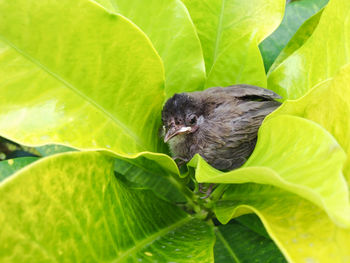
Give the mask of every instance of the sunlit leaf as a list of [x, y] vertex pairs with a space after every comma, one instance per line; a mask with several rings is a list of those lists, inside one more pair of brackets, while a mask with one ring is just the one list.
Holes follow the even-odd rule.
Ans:
[[281, 63], [268, 77], [268, 87], [278, 93], [285, 99], [295, 99], [299, 98], [305, 94], [313, 87], [321, 82], [333, 77], [341, 67], [350, 62], [350, 1], [336, 0], [330, 0], [323, 12], [318, 25], [311, 37], [307, 41], [306, 43]]
[[105, 148], [124, 155], [146, 151], [156, 151], [159, 143], [157, 131], [159, 126], [161, 106], [164, 100], [163, 81], [164, 77], [162, 63], [147, 37], [133, 24], [121, 16], [109, 13], [95, 3], [83, 0], [71, 1], [46, 1], [42, 2], [22, 0], [0, 1], [0, 79], [0, 132], [2, 136], [27, 145], [35, 145], [49, 143], [59, 143], [79, 148]]
[[[273, 34], [272, 34], [261, 43], [259, 47], [261, 51], [264, 61], [266, 71], [268, 71], [270, 67], [278, 55], [285, 46], [303, 23], [307, 19], [318, 11], [327, 4], [328, 0], [300, 0], [298, 1], [294, 1], [286, 5], [284, 18], [281, 24]], [[311, 31], [307, 38], [311, 35], [312, 31]]]
[[190, 13], [193, 21], [197, 29], [202, 45], [208, 79], [207, 78], [206, 87], [215, 86], [226, 86], [236, 84], [251, 84], [266, 87], [266, 78], [262, 59], [258, 48], [258, 44], [271, 33], [278, 26], [282, 19], [284, 10], [285, 0], [267, 0], [263, 1], [257, 0], [250, 1], [228, 0], [216, 0], [212, 1], [192, 0], [183, 0]]
[[193, 91], [202, 89], [205, 81], [205, 69], [203, 56], [199, 40], [194, 26], [186, 9], [180, 0], [153, 0], [149, 1], [129, 0], [95, 0], [103, 5], [109, 10], [122, 14], [131, 20], [145, 32], [152, 42], [164, 63], [166, 82], [165, 80], [166, 93], [168, 97], [177, 92]]
[[243, 213], [254, 212], [260, 217], [272, 239], [273, 239], [289, 262], [318, 262], [322, 263], [335, 262], [347, 262], [350, 258], [350, 252], [349, 248], [350, 240], [350, 229], [341, 228], [335, 225], [322, 210], [311, 203], [297, 196], [270, 186], [254, 184], [231, 185], [225, 193], [221, 201], [217, 202], [216, 214], [222, 223], [226, 223], [232, 218], [238, 216]]
[[92, 151], [67, 153], [45, 158], [22, 170], [0, 185], [0, 222], [1, 226], [0, 245], [0, 262], [60, 262], [64, 261], [79, 262], [137, 262], [141, 261], [156, 262], [213, 262], [214, 233], [212, 228], [204, 222], [193, 218], [175, 206], [158, 198], [151, 191], [128, 189], [113, 173], [114, 159]]
[[257, 144], [254, 152], [242, 168], [224, 173], [213, 168], [198, 156], [191, 161], [190, 165], [196, 167], [196, 179], [200, 182], [230, 184], [248, 183], [250, 182], [273, 185], [297, 194], [313, 202], [326, 211], [335, 222], [342, 226], [350, 226], [350, 208], [348, 187], [342, 173], [343, 166], [346, 156], [343, 150], [329, 133], [318, 125], [308, 120], [292, 116], [282, 115], [264, 122], [259, 131]]
[[312, 16], [308, 19], [305, 22], [298, 30], [281, 52], [279, 54], [272, 65], [269, 70], [272, 71], [277, 67], [287, 58], [302, 46], [310, 37], [314, 31], [318, 24], [323, 11], [323, 9], [322, 8], [319, 12]]
[[343, 148], [347, 154], [347, 161], [344, 169], [344, 173], [350, 185], [350, 117], [350, 92], [350, 65], [348, 65], [343, 67], [333, 79], [324, 82], [314, 88], [307, 94], [298, 100], [285, 102], [276, 112], [272, 113], [271, 118], [281, 114], [291, 114], [312, 120], [320, 124], [332, 134]]

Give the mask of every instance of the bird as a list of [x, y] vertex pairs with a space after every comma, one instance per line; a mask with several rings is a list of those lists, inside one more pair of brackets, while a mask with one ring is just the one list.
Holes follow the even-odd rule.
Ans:
[[282, 104], [275, 99], [282, 99], [279, 95], [270, 90], [252, 85], [241, 84], [224, 87], [213, 87], [202, 91], [179, 93], [175, 94], [167, 100], [162, 109], [163, 135], [164, 142], [168, 144], [170, 152], [174, 160], [180, 160], [180, 163], [187, 163], [195, 154], [199, 154], [203, 159], [213, 167], [222, 171], [228, 171], [241, 167], [246, 161], [254, 150], [256, 143], [258, 130], [262, 123], [265, 117]]

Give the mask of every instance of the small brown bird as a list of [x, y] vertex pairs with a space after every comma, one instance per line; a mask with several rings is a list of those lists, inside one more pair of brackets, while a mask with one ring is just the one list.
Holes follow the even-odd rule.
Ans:
[[162, 117], [164, 132], [164, 142], [168, 142], [174, 159], [179, 159], [187, 163], [198, 152], [206, 161], [214, 167], [220, 170], [231, 170], [239, 167], [244, 164], [252, 152], [255, 146], [257, 138], [257, 132], [264, 118], [281, 104], [273, 99], [281, 99], [279, 95], [267, 89], [249, 85], [237, 85], [226, 87], [215, 87], [202, 91], [197, 92], [176, 94], [165, 103], [162, 113]]

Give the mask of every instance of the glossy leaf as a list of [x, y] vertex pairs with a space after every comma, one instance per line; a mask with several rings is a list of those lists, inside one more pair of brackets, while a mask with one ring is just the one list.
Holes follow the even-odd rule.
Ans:
[[307, 41], [314, 31], [318, 24], [320, 19], [323, 12], [323, 9], [322, 9], [314, 15], [309, 18], [305, 22], [298, 30], [288, 43], [280, 53], [272, 65], [269, 70], [272, 71], [277, 67], [287, 58], [297, 50]]
[[202, 45], [208, 79], [207, 78], [206, 87], [215, 86], [225, 86], [244, 83], [266, 87], [266, 78], [262, 60], [257, 45], [273, 31], [278, 26], [282, 19], [284, 10], [285, 0], [249, 1], [227, 0], [204, 1], [200, 0], [183, 0], [190, 13], [193, 21], [197, 29]]
[[348, 187], [342, 173], [342, 170], [346, 155], [335, 139], [325, 130], [318, 125], [310, 121], [298, 117], [282, 115], [264, 122], [259, 131], [257, 144], [255, 150], [242, 168], [224, 173], [213, 168], [198, 156], [189, 164], [196, 167], [196, 179], [200, 182], [229, 184], [236, 183], [246, 183], [250, 182], [273, 185], [297, 194], [309, 200], [325, 210], [336, 223], [342, 226], [350, 226], [350, 208]]
[[125, 177], [125, 179], [135, 184], [134, 187], [138, 187], [146, 189], [152, 189], [155, 194], [166, 200], [174, 202], [185, 202], [188, 197], [184, 194], [193, 195], [186, 186], [186, 181], [179, 179], [178, 174], [172, 173], [162, 167], [156, 162], [150, 160], [143, 157], [140, 157], [131, 161], [128, 159], [116, 159], [114, 169], [117, 173]]
[[332, 134], [343, 148], [347, 154], [347, 161], [344, 169], [344, 173], [350, 186], [350, 118], [349, 120], [350, 112], [350, 96], [349, 92], [350, 88], [350, 65], [347, 65], [331, 80], [322, 83], [314, 88], [307, 94], [298, 100], [285, 102], [279, 109], [270, 116], [271, 118], [281, 114], [291, 114], [312, 120], [320, 124]]
[[131, 20], [145, 32], [152, 42], [154, 46], [164, 62], [165, 74], [166, 79], [165, 83], [167, 98], [175, 93], [199, 90], [203, 88], [206, 75], [203, 56], [200, 43], [194, 26], [186, 9], [180, 0], [153, 0], [149, 1], [129, 0], [95, 0], [104, 6], [109, 10], [122, 14]]
[[214, 249], [215, 263], [248, 263], [252, 262], [259, 263], [259, 262], [264, 263], [272, 262], [277, 263], [286, 261], [275, 244], [271, 240], [259, 235], [236, 222], [233, 221], [226, 225], [221, 225], [216, 228], [216, 241]]
[[163, 81], [164, 77], [162, 62], [148, 39], [139, 29], [126, 19], [119, 15], [109, 13], [95, 3], [83, 0], [71, 1], [49, 1], [41, 2], [24, 0], [0, 1], [0, 66], [0, 94], [0, 132], [2, 136], [27, 145], [37, 145], [49, 143], [59, 143], [77, 148], [92, 149], [106, 148], [123, 155], [147, 151], [157, 151], [159, 142], [157, 131], [160, 124], [160, 112], [164, 97]]
[[285, 99], [295, 99], [299, 98], [308, 92], [313, 87], [321, 82], [333, 77], [341, 67], [350, 62], [350, 28], [349, 24], [350, 18], [350, 2], [341, 0], [330, 0], [324, 10], [317, 27], [312, 35], [305, 44], [291, 55], [272, 72], [268, 78], [268, 87], [278, 93]]
[[216, 214], [218, 218], [222, 223], [226, 223], [232, 218], [238, 216], [243, 213], [252, 212], [256, 213], [260, 218], [264, 224], [269, 234], [289, 262], [318, 262], [322, 263], [335, 262], [347, 262], [350, 257], [350, 252], [349, 248], [350, 240], [350, 229], [341, 228], [335, 225], [321, 209], [309, 202], [295, 195], [267, 185], [249, 184], [231, 185], [225, 193], [221, 201], [217, 203]]
[[[259, 48], [260, 48], [264, 61], [266, 71], [268, 71], [270, 67], [278, 55], [297, 31], [299, 27], [303, 24], [303, 22], [316, 13], [328, 3], [328, 0], [298, 0], [290, 3], [286, 5], [284, 18], [281, 24], [275, 32], [274, 32], [260, 44]], [[308, 37], [312, 34], [310, 34], [306, 37]]]
[[0, 182], [14, 173], [20, 169], [33, 162], [39, 159], [38, 157], [23, 157], [19, 158], [11, 159], [8, 160], [0, 161]]
[[246, 214], [248, 215], [243, 215], [239, 217], [235, 218], [235, 220], [239, 222], [242, 225], [246, 227], [260, 235], [268, 239], [270, 239], [270, 238], [263, 225], [259, 217], [254, 214]]
[[128, 189], [113, 173], [114, 159], [92, 151], [84, 152], [66, 153], [45, 158], [22, 170], [1, 185], [0, 214], [1, 233], [0, 252], [1, 262], [36, 262], [53, 261], [100, 262], [104, 261], [119, 262], [156, 262], [173, 262], [181, 260], [181, 262], [212, 262], [213, 256], [214, 234], [212, 228], [202, 221], [192, 218], [174, 205], [159, 199], [151, 191]]

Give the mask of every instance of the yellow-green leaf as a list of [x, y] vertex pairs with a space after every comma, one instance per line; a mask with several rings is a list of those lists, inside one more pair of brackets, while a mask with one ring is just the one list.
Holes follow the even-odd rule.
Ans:
[[130, 189], [115, 176], [113, 171], [114, 159], [96, 152], [74, 152], [55, 155], [43, 159], [21, 170], [0, 185], [0, 233], [0, 262], [7, 262], [158, 262], [213, 262], [214, 235], [213, 228], [204, 222], [193, 218], [177, 207], [156, 197], [151, 191]]
[[313, 87], [326, 79], [334, 77], [341, 67], [350, 62], [350, 1], [338, 0], [330, 0], [323, 12], [318, 25], [314, 32], [307, 42], [290, 56], [273, 71], [271, 73], [268, 78], [268, 88], [274, 90], [285, 99], [295, 99], [299, 98], [308, 92]]
[[332, 134], [347, 154], [347, 161], [344, 169], [344, 173], [350, 185], [350, 118], [349, 120], [350, 112], [350, 64], [345, 66], [344, 66], [334, 78], [324, 82], [314, 88], [304, 96], [297, 100], [293, 101], [287, 101], [275, 112], [268, 116], [272, 118], [281, 114], [290, 114], [295, 115], [312, 120], [320, 124]]
[[[303, 45], [310, 37], [314, 31], [318, 24], [323, 11], [323, 9], [322, 9], [314, 15], [312, 16], [304, 22], [293, 36], [288, 43], [281, 51], [270, 68], [269, 71], [271, 72], [277, 67], [287, 58], [291, 55]], [[297, 3], [299, 2], [294, 2]]]
[[157, 151], [159, 142], [157, 131], [160, 124], [160, 112], [165, 96], [163, 84], [164, 74], [161, 60], [144, 33], [124, 17], [108, 12], [94, 2], [82, 0], [43, 1], [14, 0], [0, 2], [0, 135], [26, 145], [38, 145], [48, 143], [58, 143], [85, 149], [109, 149], [119, 154], [126, 155], [143, 151]]
[[348, 262], [350, 259], [350, 252], [349, 248], [350, 240], [350, 229], [336, 226], [320, 208], [305, 200], [295, 195], [270, 186], [253, 184], [231, 185], [225, 193], [221, 201], [217, 203], [216, 212], [217, 217], [222, 223], [226, 223], [232, 218], [247, 213], [254, 212], [259, 216], [268, 232], [289, 262], [317, 262], [321, 263], [338, 262]]
[[190, 13], [193, 21], [196, 27], [202, 44], [204, 57], [208, 79], [207, 78], [206, 87], [215, 86], [225, 86], [244, 83], [266, 87], [266, 77], [263, 62], [258, 48], [258, 44], [271, 33], [278, 26], [282, 19], [285, 5], [285, 0], [266, 0], [262, 1], [258, 0], [249, 1], [229, 0], [215, 0], [211, 1], [193, 0], [183, 0]]
[[163, 61], [165, 70], [165, 89], [167, 97], [171, 96], [175, 93], [193, 91], [202, 89], [206, 78], [205, 71], [204, 61], [200, 43], [194, 26], [186, 9], [180, 0], [151, 0], [146, 1], [132, 0], [95, 0], [110, 10], [122, 14], [131, 20], [145, 32], [152, 42]]
[[342, 173], [343, 166], [346, 156], [343, 150], [329, 133], [318, 125], [308, 120], [288, 115], [282, 115], [264, 122], [259, 131], [257, 144], [253, 153], [243, 167], [226, 173], [221, 172], [213, 168], [198, 156], [192, 160], [190, 165], [197, 167], [196, 178], [199, 182], [230, 184], [239, 184], [252, 182], [256, 183], [273, 185], [306, 198], [320, 207], [338, 224], [342, 226], [350, 226], [350, 208], [348, 187]]
[[[293, 36], [293, 39], [296, 34], [297, 30], [302, 26], [303, 22], [318, 11], [327, 4], [328, 0], [299, 0], [290, 2], [286, 5], [284, 17], [280, 25], [275, 32], [274, 32], [259, 45], [264, 61], [266, 71], [268, 71], [271, 65], [279, 54]], [[307, 35], [307, 39], [308, 38], [311, 34]]]

